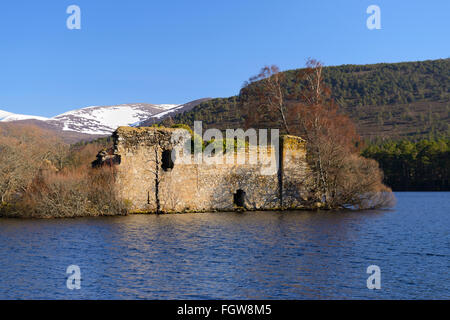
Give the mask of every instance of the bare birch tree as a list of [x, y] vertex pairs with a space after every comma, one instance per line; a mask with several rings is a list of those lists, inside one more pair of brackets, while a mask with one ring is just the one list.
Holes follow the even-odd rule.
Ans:
[[262, 116], [267, 117], [278, 122], [288, 135], [290, 133], [290, 129], [287, 118], [288, 114], [288, 104], [287, 106], [283, 84], [285, 78], [284, 74], [280, 72], [279, 68], [275, 65], [263, 67], [259, 74], [250, 78], [247, 82], [245, 82], [240, 94], [241, 108], [248, 111], [246, 115], [247, 117], [247, 123], [254, 123], [261, 119]]
[[260, 125], [265, 122], [271, 124], [275, 121], [289, 134], [294, 133], [303, 137], [307, 142], [307, 160], [310, 168], [308, 182], [309, 194], [313, 195], [313, 200], [328, 208], [336, 208], [345, 207], [362, 208], [384, 206], [391, 204], [393, 199], [392, 191], [382, 183], [382, 173], [376, 162], [364, 158], [359, 155], [361, 140], [352, 121], [349, 117], [340, 112], [337, 105], [332, 98], [331, 90], [325, 85], [323, 67], [322, 63], [313, 59], [309, 59], [306, 64], [306, 68], [297, 72], [297, 84], [300, 90], [300, 95], [288, 96], [283, 87], [286, 76], [274, 66], [263, 68], [259, 74], [246, 82], [240, 94], [241, 106], [246, 117], [247, 124]]

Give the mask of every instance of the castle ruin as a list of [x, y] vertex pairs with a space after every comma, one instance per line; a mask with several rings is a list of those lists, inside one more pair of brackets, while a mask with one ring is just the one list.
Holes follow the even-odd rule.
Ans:
[[[307, 170], [305, 141], [299, 137], [291, 136], [280, 136], [279, 152], [272, 154], [277, 160], [276, 170], [268, 171], [266, 164], [259, 160], [255, 163], [214, 163], [214, 155], [207, 161], [200, 162], [192, 161], [184, 162], [170, 157], [174, 150], [181, 150], [186, 143], [190, 143], [190, 136], [178, 135], [177, 139], [172, 138], [177, 129], [149, 127], [142, 128], [120, 127], [113, 133], [114, 145], [113, 154], [103, 156], [113, 162], [116, 169], [116, 185], [118, 194], [129, 206], [131, 212], [138, 213], [163, 212], [190, 212], [248, 210], [272, 210], [305, 208], [305, 199], [304, 182]], [[194, 160], [195, 154], [183, 155]], [[249, 146], [245, 152], [249, 153]]]

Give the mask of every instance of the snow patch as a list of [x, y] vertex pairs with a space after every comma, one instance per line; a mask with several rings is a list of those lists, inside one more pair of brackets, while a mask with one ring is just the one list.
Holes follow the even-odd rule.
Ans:
[[176, 107], [167, 111], [161, 112], [156, 114], [152, 116], [151, 117], [151, 118], [155, 118], [159, 119], [164, 116], [168, 114], [172, 113], [179, 109], [183, 107], [183, 105]]
[[160, 105], [155, 105], [157, 106], [167, 110], [175, 108], [180, 105], [174, 104], [158, 104]]
[[43, 117], [30, 115], [16, 114], [9, 112], [1, 110], [0, 111], [0, 122], [7, 122], [25, 120], [29, 120], [31, 119], [40, 120], [44, 121], [49, 119], [45, 117]]

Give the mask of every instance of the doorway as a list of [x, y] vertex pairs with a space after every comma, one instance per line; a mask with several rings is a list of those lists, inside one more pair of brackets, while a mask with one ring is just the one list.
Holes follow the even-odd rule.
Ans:
[[242, 189], [238, 189], [234, 195], [233, 194], [234, 201], [234, 205], [238, 207], [244, 207], [245, 203], [245, 197], [246, 193]]

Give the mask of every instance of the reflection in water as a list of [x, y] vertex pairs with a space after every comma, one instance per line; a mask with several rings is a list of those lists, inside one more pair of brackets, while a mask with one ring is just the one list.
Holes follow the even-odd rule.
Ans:
[[[275, 212], [219, 213], [173, 215], [137, 215], [125, 217], [88, 218], [61, 220], [0, 220], [0, 298], [113, 299], [261, 299], [390, 298], [449, 298], [449, 283], [445, 278], [449, 271], [448, 193], [398, 193], [398, 205], [395, 210], [376, 212]], [[82, 276], [82, 290], [70, 291], [65, 286], [67, 265], [80, 265]], [[372, 264], [379, 265], [382, 271], [382, 290], [375, 291], [366, 288], [366, 268]]]

